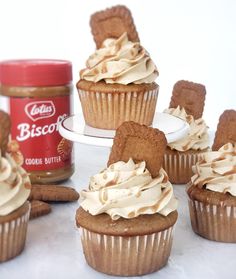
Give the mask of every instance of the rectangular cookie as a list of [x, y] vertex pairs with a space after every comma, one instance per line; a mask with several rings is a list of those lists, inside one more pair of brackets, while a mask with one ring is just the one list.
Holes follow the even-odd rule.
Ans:
[[212, 148], [213, 151], [216, 151], [224, 145], [230, 142], [231, 143], [236, 143], [236, 110], [225, 110], [221, 115], [219, 119], [219, 120], [216, 133], [215, 135], [214, 142]]
[[126, 6], [118, 5], [111, 8], [101, 11], [95, 13], [91, 16], [90, 23], [91, 29], [97, 48], [101, 47], [104, 40], [108, 38], [119, 38], [122, 34], [126, 32], [130, 41], [137, 42], [139, 41], [139, 37], [135, 27], [131, 12]]
[[163, 132], [157, 129], [156, 129], [130, 121], [131, 122], [125, 122], [117, 129], [109, 159], [108, 166], [116, 162], [121, 161], [127, 162], [131, 157], [135, 163], [142, 161], [146, 161], [146, 166], [153, 178], [159, 176], [159, 171], [162, 165], [164, 155], [167, 144], [166, 138]]
[[175, 108], [179, 106], [184, 108], [187, 114], [191, 115], [196, 119], [201, 118], [203, 113], [205, 100], [206, 92], [205, 86], [204, 85], [188, 81], [181, 80], [177, 82], [176, 83], [173, 88], [172, 97], [170, 103], [169, 108]]

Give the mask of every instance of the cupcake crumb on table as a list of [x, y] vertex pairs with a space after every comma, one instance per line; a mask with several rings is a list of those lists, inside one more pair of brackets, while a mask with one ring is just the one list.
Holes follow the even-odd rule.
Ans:
[[[129, 276], [144, 275], [158, 270], [166, 265], [171, 251], [174, 224], [177, 220], [177, 200], [174, 196], [173, 189], [166, 173], [161, 166], [162, 159], [166, 145], [165, 136], [161, 131], [132, 122], [125, 122], [117, 129], [113, 147], [109, 158], [108, 167], [99, 173], [91, 177], [88, 189], [81, 191], [80, 196], [80, 206], [76, 213], [76, 224], [80, 228], [82, 245], [87, 263], [96, 270], [110, 275]], [[159, 147], [160, 161], [156, 161], [154, 152], [152, 150]], [[146, 151], [150, 148], [151, 152]]]

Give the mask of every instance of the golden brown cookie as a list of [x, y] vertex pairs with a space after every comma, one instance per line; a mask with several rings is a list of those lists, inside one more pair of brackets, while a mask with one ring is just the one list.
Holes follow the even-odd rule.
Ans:
[[6, 151], [9, 138], [9, 136], [11, 128], [11, 123], [10, 116], [6, 113], [5, 112], [0, 110], [0, 150], [1, 150], [3, 155], [4, 155]]
[[62, 138], [62, 139], [58, 145], [57, 150], [57, 151], [61, 157], [62, 161], [66, 161], [66, 160], [70, 159], [73, 146], [73, 143], [70, 141], [64, 138]]
[[205, 100], [206, 90], [204, 85], [188, 81], [181, 80], [177, 82], [176, 83], [173, 88], [172, 97], [170, 103], [169, 108], [175, 108], [179, 106], [184, 108], [187, 114], [191, 115], [196, 119], [201, 118], [203, 113]]
[[49, 214], [51, 211], [51, 205], [47, 203], [37, 200], [34, 200], [32, 201], [31, 202], [30, 220], [31, 219], [37, 218], [44, 215]]
[[75, 201], [79, 199], [79, 195], [77, 191], [73, 188], [59, 185], [39, 185], [33, 184], [35, 185], [32, 185], [31, 193], [29, 199], [30, 200], [50, 201], [61, 202], [68, 202]]
[[219, 124], [218, 122], [217, 130], [215, 136], [214, 142], [212, 148], [213, 152], [217, 150], [225, 144], [230, 142], [232, 143], [236, 143], [236, 110], [225, 110], [221, 115], [219, 119]]
[[123, 161], [127, 162], [131, 158], [136, 162], [145, 161], [147, 168], [150, 172], [153, 178], [157, 176], [162, 165], [164, 153], [167, 145], [167, 141], [165, 137], [164, 133], [157, 129], [156, 129], [130, 121], [131, 122], [125, 122], [117, 129], [109, 159], [108, 166], [118, 161]]
[[24, 157], [20, 150], [20, 146], [18, 142], [15, 140], [11, 140], [13, 141], [8, 142], [7, 146], [7, 150], [6, 150], [11, 156], [19, 166], [23, 165], [24, 161]]
[[108, 38], [119, 38], [123, 33], [127, 32], [129, 40], [135, 42], [139, 42], [139, 37], [135, 27], [131, 12], [126, 6], [118, 5], [111, 8], [101, 11], [95, 13], [91, 16], [90, 23], [91, 29], [97, 48], [101, 47], [104, 40]]

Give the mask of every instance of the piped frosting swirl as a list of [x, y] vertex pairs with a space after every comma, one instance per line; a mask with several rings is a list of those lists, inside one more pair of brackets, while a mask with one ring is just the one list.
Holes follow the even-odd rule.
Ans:
[[177, 208], [177, 201], [173, 193], [173, 188], [164, 170], [160, 169], [159, 176], [153, 179], [149, 171], [146, 169], [145, 162], [135, 164], [131, 158], [127, 163], [120, 161], [113, 164], [98, 174], [90, 178], [89, 190], [84, 190], [80, 193], [81, 197], [80, 200], [82, 208], [91, 214], [94, 215], [105, 213], [109, 214], [114, 221], [122, 217], [127, 219], [136, 217], [142, 214], [151, 214], [158, 213], [166, 216]]

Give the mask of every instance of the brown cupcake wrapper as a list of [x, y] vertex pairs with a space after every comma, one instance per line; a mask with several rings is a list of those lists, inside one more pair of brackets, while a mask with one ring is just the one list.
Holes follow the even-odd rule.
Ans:
[[199, 159], [201, 158], [202, 152], [198, 153], [187, 154], [183, 152], [183, 154], [167, 154], [167, 152], [164, 156], [163, 165], [164, 170], [167, 172], [170, 182], [174, 184], [184, 184], [188, 183], [193, 175], [192, 166], [196, 164]]
[[159, 88], [158, 86], [155, 90], [153, 90], [142, 92], [126, 92], [114, 93], [92, 92], [82, 90], [78, 89], [79, 95], [86, 124], [93, 127], [97, 128], [108, 129], [115, 129], [120, 126], [123, 122], [128, 121], [132, 121], [149, 126], [151, 125], [154, 117]]
[[173, 226], [161, 232], [148, 235], [140, 236], [126, 236], [128, 237], [117, 236], [103, 235], [86, 230], [88, 229], [81, 228], [81, 240], [86, 260], [89, 265], [97, 271], [112, 275], [125, 276], [134, 276], [147, 274], [158, 270], [164, 266], [167, 262], [171, 251], [173, 234]]
[[29, 208], [27, 212], [23, 215], [13, 220], [0, 224], [0, 262], [3, 262], [13, 258], [20, 254], [24, 248], [25, 244], [27, 229], [30, 211], [30, 205]]
[[189, 206], [191, 222], [192, 227], [194, 232], [207, 239], [222, 242], [236, 243], [236, 206], [227, 206], [208, 204], [194, 200], [189, 199]]

